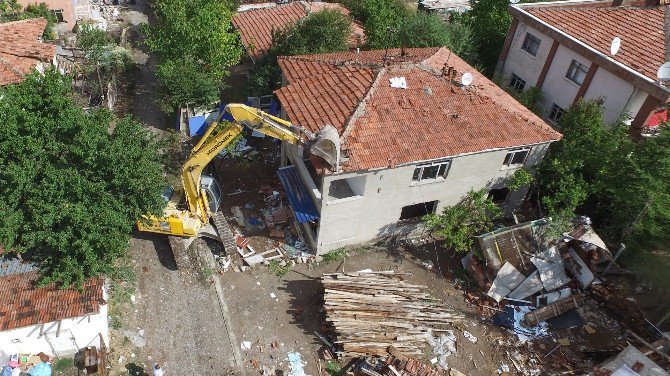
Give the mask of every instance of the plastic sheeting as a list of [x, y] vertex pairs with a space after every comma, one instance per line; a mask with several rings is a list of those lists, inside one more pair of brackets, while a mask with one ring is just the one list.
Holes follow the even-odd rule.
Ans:
[[52, 372], [51, 365], [47, 363], [41, 362], [36, 365], [33, 368], [29, 373], [29, 375], [34, 376], [51, 376]]

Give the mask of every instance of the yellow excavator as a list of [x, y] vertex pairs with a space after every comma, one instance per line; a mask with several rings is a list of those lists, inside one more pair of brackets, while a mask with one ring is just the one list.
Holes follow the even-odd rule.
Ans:
[[[308, 148], [312, 154], [322, 157], [331, 166], [337, 165], [339, 150], [339, 139], [333, 127], [326, 127], [317, 135], [301, 127], [252, 107], [241, 104], [228, 104], [221, 113], [218, 121], [212, 123], [206, 132], [195, 146], [181, 170], [183, 192], [171, 189], [164, 193], [167, 203], [163, 216], [145, 216], [137, 222], [138, 229], [143, 232], [152, 232], [170, 235], [170, 242], [175, 252], [176, 242], [183, 238], [192, 239], [201, 236], [218, 237], [227, 248], [232, 241], [232, 234], [222, 214], [217, 214], [222, 198], [220, 187], [212, 176], [203, 175], [203, 171], [210, 161], [243, 131], [246, 127], [271, 137]], [[224, 123], [221, 120], [227, 111], [235, 121]], [[212, 234], [210, 222], [213, 216], [216, 233]], [[187, 241], [177, 248], [185, 249], [191, 241]], [[185, 197], [186, 205], [182, 205]]]

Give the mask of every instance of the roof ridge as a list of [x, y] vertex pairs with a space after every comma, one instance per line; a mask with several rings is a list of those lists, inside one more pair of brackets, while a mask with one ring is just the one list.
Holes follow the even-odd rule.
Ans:
[[343, 130], [341, 137], [345, 146], [348, 137], [353, 132], [355, 127], [355, 123], [364, 113], [366, 109], [367, 104], [376, 91], [382, 76], [389, 70], [385, 67], [382, 67], [376, 74], [375, 78], [365, 94], [347, 120], [344, 125]]

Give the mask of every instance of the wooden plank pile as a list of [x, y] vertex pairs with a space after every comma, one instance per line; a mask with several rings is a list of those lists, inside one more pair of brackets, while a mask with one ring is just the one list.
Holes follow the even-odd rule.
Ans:
[[392, 345], [405, 355], [419, 355], [423, 353], [419, 350], [427, 343], [428, 334], [432, 331], [435, 336], [448, 329], [451, 323], [461, 320], [465, 317], [442, 304], [425, 291], [425, 286], [406, 283], [403, 279], [410, 274], [391, 271], [382, 272], [364, 272], [325, 274], [322, 279], [325, 292], [324, 300], [327, 319], [334, 326], [337, 337], [336, 343], [338, 355], [349, 356], [368, 356], [372, 355], [383, 356], [387, 354], [387, 348]]

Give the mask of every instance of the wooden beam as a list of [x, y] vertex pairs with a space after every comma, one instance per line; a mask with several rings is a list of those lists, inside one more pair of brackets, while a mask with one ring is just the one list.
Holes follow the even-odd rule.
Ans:
[[56, 336], [57, 338], [60, 334], [61, 330], [62, 320], [59, 320], [57, 325]]
[[546, 78], [548, 71], [550, 68], [557, 50], [560, 44], [560, 43], [554, 39], [548, 55], [546, 59], [539, 77], [537, 82], [535, 86], [541, 89]]
[[599, 66], [595, 63], [592, 63], [575, 97], [573, 101], [573, 104], [577, 103], [580, 99], [582, 99], [588, 89], [593, 78]]

